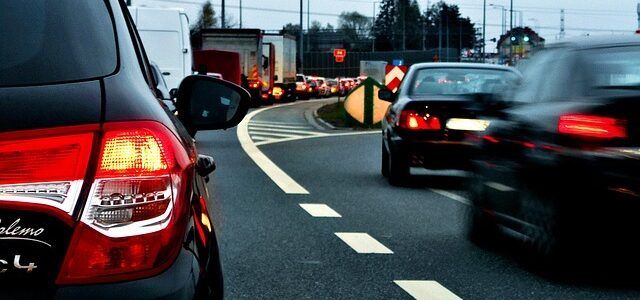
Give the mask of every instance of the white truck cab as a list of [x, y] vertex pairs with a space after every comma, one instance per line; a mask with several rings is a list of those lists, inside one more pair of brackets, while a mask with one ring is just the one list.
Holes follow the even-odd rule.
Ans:
[[140, 6], [130, 6], [129, 10], [141, 38], [148, 57], [158, 65], [166, 82], [169, 89], [177, 88], [184, 77], [192, 74], [193, 63], [190, 36], [189, 21], [187, 16], [183, 9], [177, 8], [156, 8]]

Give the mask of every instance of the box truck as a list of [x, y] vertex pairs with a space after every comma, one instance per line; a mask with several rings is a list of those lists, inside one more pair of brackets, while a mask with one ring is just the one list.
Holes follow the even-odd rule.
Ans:
[[166, 82], [169, 89], [178, 88], [179, 85], [183, 78], [193, 73], [192, 56], [190, 37], [189, 22], [187, 15], [181, 8], [159, 8], [130, 6], [129, 10], [138, 30], [141, 39], [148, 57], [158, 65]]
[[200, 42], [202, 50], [208, 50], [210, 49], [237, 52], [240, 57], [240, 65], [242, 76], [246, 79], [243, 86], [251, 93], [253, 104], [258, 105], [268, 102], [270, 98], [269, 92], [274, 83], [275, 51], [272, 43], [263, 44], [263, 32], [259, 29], [203, 29], [200, 34]]

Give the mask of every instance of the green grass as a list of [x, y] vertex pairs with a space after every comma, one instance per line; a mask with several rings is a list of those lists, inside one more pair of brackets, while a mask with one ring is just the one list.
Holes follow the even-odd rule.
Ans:
[[325, 121], [330, 124], [338, 128], [351, 128], [356, 130], [361, 129], [375, 129], [380, 128], [380, 123], [374, 124], [370, 126], [366, 126], [360, 123], [347, 114], [344, 109], [343, 102], [337, 102], [326, 105], [322, 107], [318, 110], [318, 116]]

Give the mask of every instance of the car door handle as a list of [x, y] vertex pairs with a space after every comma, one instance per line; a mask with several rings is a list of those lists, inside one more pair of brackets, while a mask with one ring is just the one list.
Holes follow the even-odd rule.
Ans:
[[162, 72], [162, 75], [168, 76], [172, 74], [169, 72]]

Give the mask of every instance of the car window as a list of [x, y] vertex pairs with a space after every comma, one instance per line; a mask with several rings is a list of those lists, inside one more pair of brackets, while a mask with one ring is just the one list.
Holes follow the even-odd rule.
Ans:
[[632, 47], [614, 47], [584, 50], [580, 54], [581, 60], [586, 69], [584, 73], [589, 74], [587, 84], [591, 87], [603, 88], [615, 86], [640, 86], [640, 56], [637, 54], [640, 53], [640, 47], [634, 46]]
[[548, 74], [549, 63], [553, 58], [557, 50], [544, 50], [535, 54], [526, 64], [526, 68], [522, 69], [523, 77], [523, 84], [516, 87], [515, 89], [511, 90], [511, 96], [507, 98], [517, 102], [523, 102], [528, 103], [540, 101], [540, 89], [542, 88]]
[[[24, 1], [0, 1], [0, 63], [0, 86], [35, 85], [84, 80], [108, 75], [114, 72], [117, 66], [117, 52], [112, 20], [106, 5], [103, 1], [43, 0], [29, 0], [29, 5], [24, 5]], [[29, 14], [29, 18], [22, 17]]]
[[579, 76], [575, 73], [577, 69], [574, 65], [574, 60], [571, 54], [566, 51], [559, 51], [554, 55], [549, 56], [547, 62], [547, 66], [544, 70], [544, 76], [538, 77], [541, 79], [539, 93], [537, 101], [543, 102], [550, 101], [566, 101], [573, 93], [576, 82], [575, 78]]
[[417, 70], [410, 82], [407, 82], [410, 96], [419, 95], [454, 95], [478, 93], [498, 93], [502, 92], [512, 85], [519, 79], [516, 73], [504, 70], [480, 68], [443, 68], [426, 68]]

